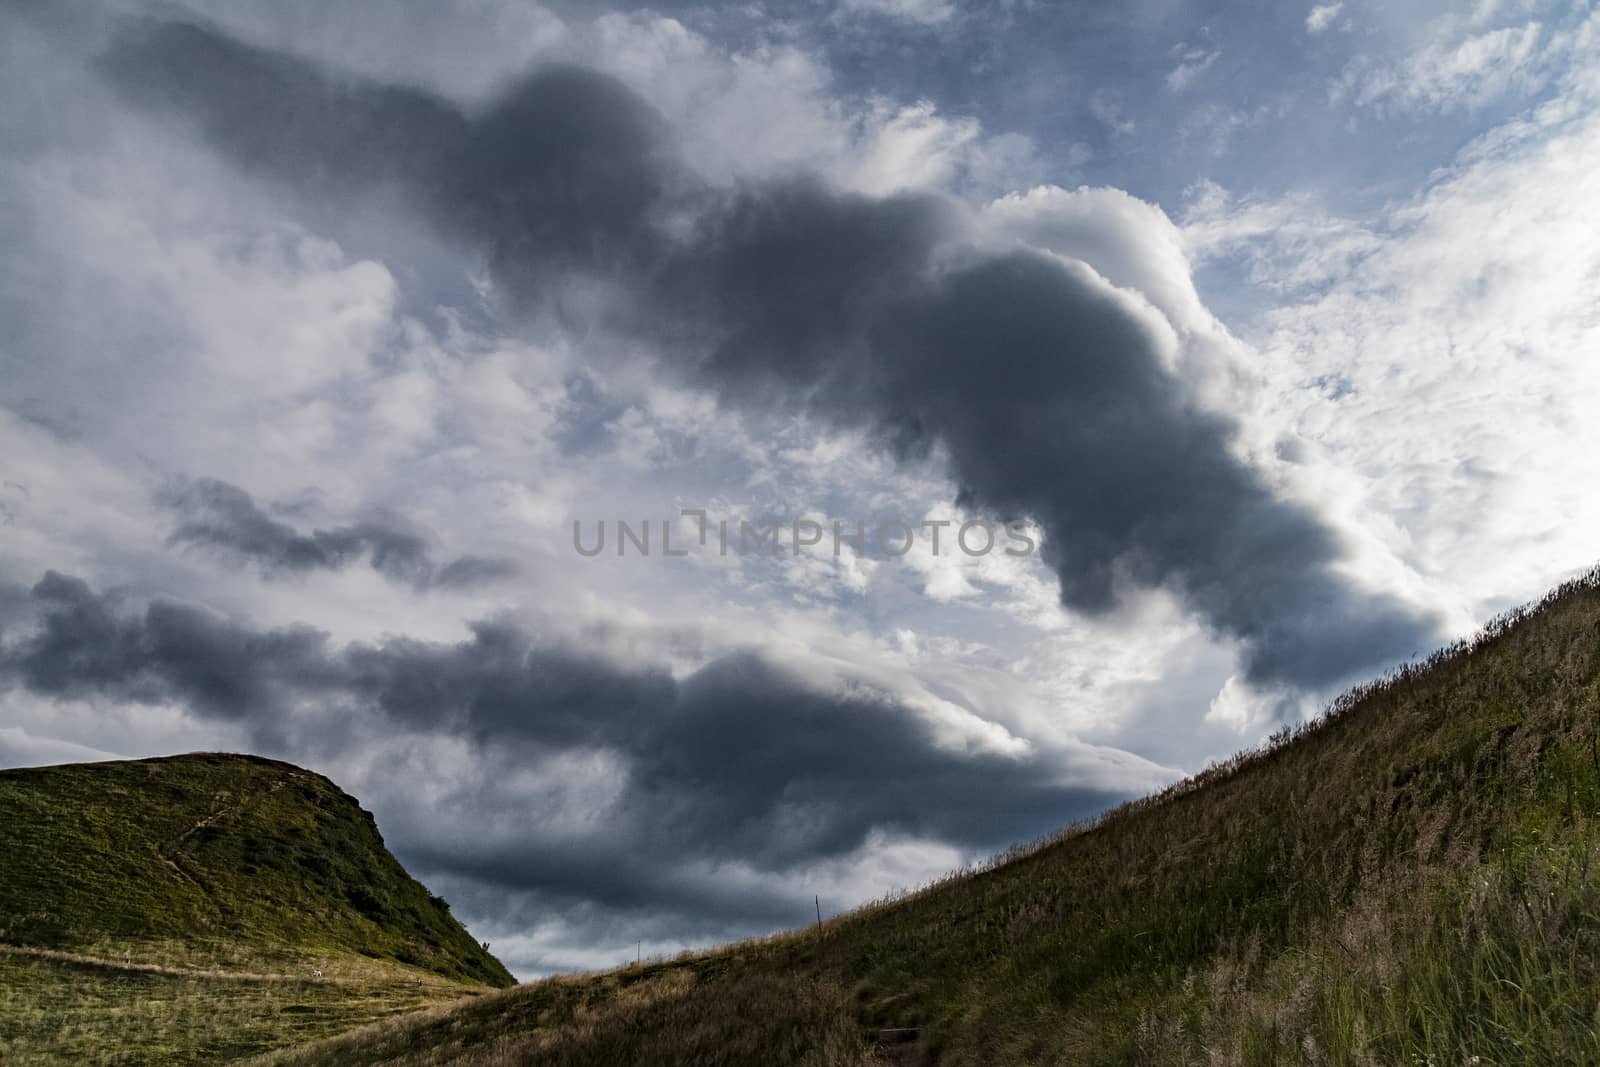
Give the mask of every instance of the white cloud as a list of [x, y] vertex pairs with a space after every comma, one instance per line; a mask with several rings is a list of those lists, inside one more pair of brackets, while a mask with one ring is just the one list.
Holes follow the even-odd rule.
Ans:
[[1089, 100], [1089, 112], [1114, 135], [1118, 137], [1128, 137], [1138, 130], [1138, 124], [1126, 114], [1124, 104], [1117, 94], [1104, 88], [1099, 88], [1092, 93]]
[[908, 189], [947, 186], [979, 144], [981, 128], [976, 119], [950, 120], [939, 115], [931, 103], [926, 102], [898, 108], [881, 101], [862, 120], [863, 137], [860, 151], [845, 164], [844, 183], [863, 192], [881, 195]]
[[1195, 246], [1245, 251], [1262, 277], [1284, 277], [1290, 299], [1248, 330], [1271, 376], [1267, 420], [1291, 428], [1304, 447], [1295, 465], [1412, 575], [1392, 578], [1451, 611], [1459, 628], [1530, 596], [1594, 560], [1600, 533], [1600, 506], [1592, 492], [1592, 458], [1600, 448], [1600, 304], [1600, 178], [1600, 123], [1586, 79], [1576, 77], [1561, 96], [1479, 138], [1419, 194], [1367, 222], [1339, 219], [1299, 199], [1231, 201], [1211, 190], [1190, 221]]
[[1344, 6], [1342, 0], [1336, 0], [1336, 2], [1314, 6], [1308, 15], [1305, 23], [1307, 32], [1313, 35], [1319, 34], [1327, 30], [1342, 11]]
[[1477, 106], [1514, 89], [1530, 87], [1537, 76], [1529, 63], [1537, 56], [1545, 28], [1540, 23], [1531, 22], [1519, 27], [1499, 29], [1471, 37], [1455, 45], [1429, 47], [1409, 58], [1404, 69], [1381, 71], [1370, 76], [1359, 88], [1355, 100], [1362, 105], [1390, 99], [1401, 107], [1443, 109]]
[[1267, 198], [1258, 197], [1236, 198], [1214, 182], [1202, 182], [1188, 190], [1188, 200], [1183, 216], [1183, 245], [1197, 264], [1242, 254], [1249, 261], [1249, 281], [1263, 288], [1293, 295], [1347, 276], [1362, 259], [1380, 246], [1382, 239], [1368, 224], [1332, 213], [1316, 193], [1299, 193]]
[[1600, 13], [1589, 12], [1587, 5], [1576, 5], [1564, 14], [1554, 10], [1544, 18], [1484, 28], [1499, 13], [1497, 8], [1480, 8], [1472, 17], [1445, 16], [1426, 27], [1421, 44], [1397, 60], [1353, 59], [1332, 87], [1333, 102], [1349, 101], [1382, 114], [1471, 111], [1508, 98], [1528, 98], [1594, 61], [1600, 46]]
[[956, 11], [955, 5], [948, 0], [843, 0], [842, 5], [844, 10], [859, 14], [872, 14], [917, 24], [932, 25], [948, 20]]
[[1221, 51], [1196, 48], [1181, 51], [1179, 64], [1167, 76], [1166, 83], [1169, 90], [1175, 93], [1183, 92], [1214, 64], [1221, 55]]

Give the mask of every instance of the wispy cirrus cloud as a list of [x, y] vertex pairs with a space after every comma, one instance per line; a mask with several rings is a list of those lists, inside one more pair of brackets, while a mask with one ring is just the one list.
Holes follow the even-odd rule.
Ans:
[[1492, 5], [1471, 16], [1444, 16], [1424, 28], [1422, 44], [1391, 62], [1362, 57], [1351, 61], [1333, 87], [1333, 98], [1384, 113], [1450, 112], [1475, 110], [1512, 98], [1526, 99], [1558, 82], [1571, 66], [1592, 60], [1600, 48], [1600, 29], [1595, 16], [1581, 5], [1565, 11], [1551, 10], [1544, 17], [1497, 25], [1485, 21], [1495, 13]]
[[1306, 17], [1305, 28], [1308, 33], [1314, 35], [1322, 33], [1330, 28], [1343, 10], [1342, 0], [1336, 0], [1336, 2], [1314, 6]]

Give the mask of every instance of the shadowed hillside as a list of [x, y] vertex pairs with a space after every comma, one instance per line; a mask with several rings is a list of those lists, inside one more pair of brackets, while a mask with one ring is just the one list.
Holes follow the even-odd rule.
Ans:
[[211, 1062], [225, 1054], [250, 1052], [513, 982], [508, 972], [388, 853], [369, 813], [327, 779], [289, 764], [246, 756], [206, 754], [159, 759], [0, 771], [0, 1062]]
[[1173, 788], [978, 871], [799, 933], [591, 977], [553, 979], [269, 1058], [279, 1064], [1039, 1064], [1552, 1064], [1600, 1062], [1600, 839], [1600, 583], [1594, 573], [1465, 643], [1340, 700], [1327, 715]]

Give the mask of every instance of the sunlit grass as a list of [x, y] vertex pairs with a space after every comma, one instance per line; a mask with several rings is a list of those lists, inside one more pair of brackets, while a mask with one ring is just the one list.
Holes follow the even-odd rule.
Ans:
[[374, 1020], [460, 998], [470, 991], [457, 984], [418, 979], [395, 968], [385, 976], [369, 972], [359, 979], [232, 977], [219, 973], [180, 973], [151, 964], [151, 969], [89, 965], [53, 957], [0, 952], [0, 1063], [12, 1067], [76, 1064], [209, 1064], [350, 1029]]

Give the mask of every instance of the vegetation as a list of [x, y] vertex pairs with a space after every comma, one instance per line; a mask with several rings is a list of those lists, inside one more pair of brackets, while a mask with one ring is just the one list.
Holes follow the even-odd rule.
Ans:
[[469, 989], [443, 980], [422, 981], [395, 968], [352, 977], [315, 979], [306, 974], [270, 977], [88, 962], [0, 950], [0, 1062], [10, 1067], [43, 1067], [60, 1064], [210, 1064], [351, 1029], [373, 1020], [460, 999]]
[[807, 931], [597, 976], [544, 981], [267, 1057], [270, 1064], [803, 1064], [1502, 1065], [1600, 1063], [1600, 572], [1492, 625], [1479, 637], [1340, 699], [1327, 714], [1158, 795], [901, 899], [884, 902]]
[[207, 1063], [349, 1028], [371, 1020], [511, 984], [511, 975], [386, 850], [369, 813], [325, 778], [288, 764], [246, 756], [206, 754], [159, 759], [2, 771], [0, 783], [0, 1063]]
[[559, 978], [497, 992], [506, 975], [388, 855], [365, 813], [327, 781], [288, 765], [238, 757], [208, 756], [0, 773], [0, 941], [0, 1063], [212, 1062], [265, 1049], [261, 1065], [788, 1064], [1389, 1065], [1501, 1065], [1600, 1063], [1600, 571], [1459, 645], [1340, 699], [1326, 715], [1159, 794], [929, 887], [807, 930], [598, 975]]

